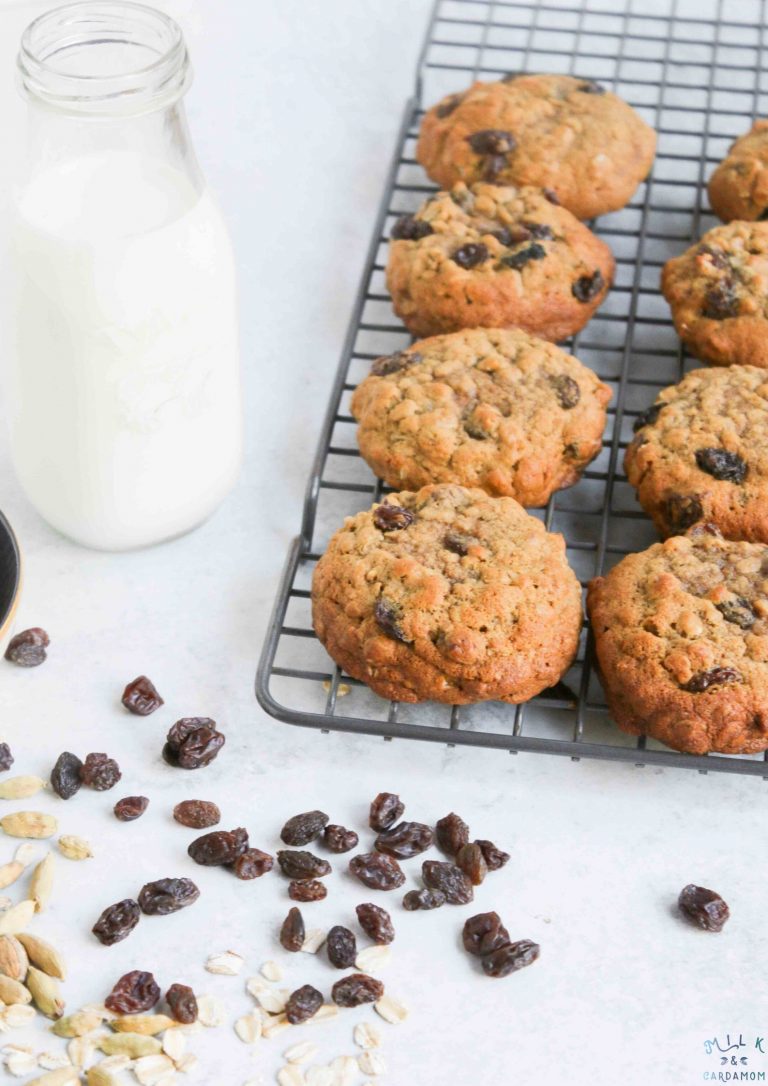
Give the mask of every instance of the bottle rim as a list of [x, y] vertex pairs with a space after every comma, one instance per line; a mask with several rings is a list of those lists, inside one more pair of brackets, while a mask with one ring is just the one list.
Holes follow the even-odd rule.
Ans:
[[30, 23], [22, 35], [17, 61], [21, 89], [32, 101], [65, 113], [108, 117], [147, 112], [166, 107], [185, 93], [191, 80], [191, 66], [182, 30], [170, 16], [136, 0], [79, 0], [45, 12]]

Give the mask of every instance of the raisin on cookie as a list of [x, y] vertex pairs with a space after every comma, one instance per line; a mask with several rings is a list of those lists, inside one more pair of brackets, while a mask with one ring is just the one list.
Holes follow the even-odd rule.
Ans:
[[768, 548], [761, 544], [725, 540], [712, 528], [699, 527], [625, 558], [606, 575], [589, 583], [588, 605], [598, 663], [608, 705], [618, 726], [632, 735], [649, 735], [677, 750], [690, 753], [754, 753], [768, 749]]
[[312, 588], [313, 623], [317, 635], [333, 659], [351, 676], [363, 681], [382, 697], [408, 702], [433, 700], [455, 705], [494, 699], [518, 704], [557, 682], [575, 658], [582, 621], [580, 585], [567, 562], [563, 537], [550, 532], [511, 498], [491, 498], [484, 491], [445, 484], [387, 495], [386, 500], [347, 519], [316, 566]]
[[354, 390], [350, 411], [358, 422], [358, 441], [362, 455], [373, 471], [391, 487], [415, 490], [430, 483], [453, 483], [482, 489], [492, 495], [513, 497], [524, 506], [543, 506], [555, 490], [575, 484], [586, 466], [600, 451], [611, 391], [592, 371], [554, 345], [519, 330], [473, 329], [419, 341], [407, 350], [375, 361], [370, 375]]
[[514, 75], [497, 82], [476, 82], [465, 92], [447, 96], [427, 112], [422, 122], [416, 157], [431, 178], [446, 189], [458, 182], [490, 181], [503, 184], [532, 185], [548, 189], [553, 197], [580, 219], [588, 219], [624, 207], [652, 166], [656, 144], [656, 132], [625, 102], [593, 81], [564, 75]]
[[713, 228], [695, 245], [679, 256], [668, 261], [662, 272], [661, 289], [670, 306], [676, 330], [694, 356], [716, 365], [747, 364], [768, 368], [768, 223], [735, 221], [730, 224]]
[[768, 218], [768, 120], [758, 120], [749, 132], [735, 141], [731, 147], [726, 158], [720, 163], [710, 178], [708, 188], [710, 203], [715, 214], [726, 223], [735, 220], [759, 221]]
[[768, 373], [752, 365], [693, 370], [680, 383], [661, 391], [654, 404], [636, 420], [636, 435], [626, 450], [625, 467], [629, 483], [637, 489], [638, 501], [654, 521], [662, 537], [683, 532], [697, 522], [712, 522], [725, 537], [768, 543]]
[[460, 183], [450, 192], [440, 192], [427, 200], [415, 214], [402, 216], [393, 227], [386, 278], [395, 311], [413, 335], [426, 336], [476, 327], [519, 327], [532, 334], [557, 342], [581, 330], [605, 298], [613, 278], [615, 262], [608, 246], [566, 210], [551, 203], [540, 189], [476, 183], [470, 188]]

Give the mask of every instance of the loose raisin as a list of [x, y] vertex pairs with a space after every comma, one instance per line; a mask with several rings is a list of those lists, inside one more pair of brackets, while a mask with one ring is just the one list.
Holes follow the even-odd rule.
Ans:
[[600, 84], [593, 80], [586, 80], [579, 85], [578, 90], [584, 93], [598, 95], [604, 95], [606, 92], [605, 88]]
[[598, 296], [605, 286], [605, 281], [599, 268], [591, 275], [585, 275], [578, 278], [572, 285], [572, 294], [580, 303], [588, 303]]
[[389, 913], [384, 909], [374, 903], [363, 903], [355, 907], [359, 924], [366, 935], [375, 943], [381, 945], [391, 944], [395, 937], [395, 930]]
[[167, 742], [174, 752], [178, 753], [182, 745], [193, 733], [202, 728], [207, 728], [211, 730], [216, 730], [216, 723], [212, 718], [198, 717], [178, 719], [170, 728], [167, 735]]
[[247, 848], [232, 864], [233, 871], [237, 878], [244, 880], [251, 880], [262, 876], [272, 870], [274, 863], [273, 857], [267, 853], [257, 848]]
[[426, 910], [431, 910], [440, 907], [446, 903], [445, 895], [440, 891], [423, 888], [419, 890], [411, 890], [404, 895], [403, 902], [403, 906], [407, 911]]
[[500, 263], [515, 270], [519, 270], [526, 266], [529, 262], [539, 260], [545, 258], [547, 254], [545, 248], [536, 242], [530, 245], [530, 246], [501, 258]]
[[144, 796], [128, 796], [118, 801], [113, 808], [115, 816], [118, 820], [125, 822], [133, 821], [141, 817], [148, 807], [149, 803], [149, 799]]
[[423, 356], [417, 352], [398, 351], [388, 356], [383, 356], [375, 360], [372, 364], [370, 374], [376, 376], [387, 376], [400, 371], [405, 368], [417, 362], [421, 361]]
[[377, 850], [399, 859], [406, 859], [421, 853], [433, 845], [434, 833], [429, 826], [416, 822], [401, 822], [390, 829], [382, 832], [377, 836], [374, 845]]
[[166, 993], [165, 999], [173, 1019], [183, 1024], [192, 1024], [197, 1021], [198, 1013], [198, 1004], [193, 990], [189, 987], [178, 983], [173, 983]]
[[10, 640], [5, 653], [5, 659], [23, 668], [37, 667], [47, 659], [46, 649], [50, 643], [49, 635], [41, 628], [31, 628], [17, 634]]
[[705, 294], [702, 309], [702, 315], [708, 319], [717, 320], [724, 320], [738, 315], [740, 307], [739, 297], [734, 280], [729, 277], [725, 277], [710, 287]]
[[484, 972], [488, 976], [498, 978], [503, 977], [530, 965], [537, 960], [540, 954], [540, 946], [531, 940], [522, 940], [507, 944], [492, 952], [482, 959], [481, 965]]
[[686, 918], [704, 930], [715, 932], [721, 931], [730, 914], [729, 907], [719, 894], [711, 890], [690, 883], [679, 893], [678, 904], [680, 910]]
[[220, 732], [210, 727], [201, 727], [192, 732], [180, 745], [176, 757], [176, 764], [182, 769], [193, 770], [207, 766], [215, 759], [225, 743], [225, 736]]
[[516, 143], [515, 137], [510, 132], [503, 130], [488, 129], [476, 132], [466, 138], [471, 148], [475, 153], [483, 155], [502, 155], [514, 150]]
[[738, 597], [734, 599], [724, 601], [715, 605], [726, 620], [738, 626], [743, 629], [750, 629], [756, 620], [756, 616], [748, 600]]
[[348, 929], [335, 924], [328, 933], [326, 947], [329, 961], [335, 967], [341, 969], [348, 968], [354, 965], [357, 955], [357, 947], [355, 935]]
[[174, 808], [173, 817], [177, 822], [189, 828], [207, 828], [218, 824], [221, 817], [220, 810], [216, 804], [210, 801], [193, 800], [180, 801]]
[[469, 879], [474, 886], [480, 885], [484, 880], [488, 872], [488, 868], [481, 849], [479, 845], [473, 843], [464, 845], [455, 856], [455, 863]]
[[14, 763], [14, 758], [7, 742], [2, 742], [0, 745], [0, 771], [8, 771]]
[[451, 254], [451, 258], [457, 265], [466, 270], [469, 270], [485, 262], [489, 259], [490, 255], [488, 248], [482, 242], [476, 243], [467, 243], [456, 250]]
[[374, 525], [385, 533], [401, 530], [409, 527], [415, 520], [415, 516], [410, 510], [383, 502], [374, 509], [373, 516]]
[[734, 682], [743, 682], [743, 677], [739, 671], [731, 667], [717, 667], [696, 673], [687, 683], [683, 684], [682, 689], [692, 693], [700, 693], [706, 691], [710, 686]]
[[465, 534], [457, 532], [448, 532], [443, 539], [443, 547], [451, 552], [463, 557], [468, 554], [470, 546], [477, 544], [477, 539]]
[[684, 532], [703, 517], [703, 509], [700, 499], [695, 495], [680, 495], [672, 494], [664, 503], [665, 518], [672, 533]]
[[122, 698], [122, 703], [132, 714], [145, 716], [150, 714], [164, 704], [164, 700], [159, 694], [153, 683], [147, 677], [142, 675], [135, 679], [126, 686]]
[[467, 952], [475, 956], [482, 957], [510, 943], [509, 935], [500, 918], [496, 912], [486, 912], [471, 917], [465, 922], [462, 934], [463, 944]]
[[289, 883], [288, 891], [289, 897], [293, 900], [305, 903], [323, 900], [327, 895], [327, 889], [325, 885], [318, 880], [309, 879], [311, 880], [294, 880]]
[[194, 840], [188, 847], [188, 854], [197, 863], [203, 866], [217, 866], [233, 864], [249, 847], [248, 834], [244, 828], [238, 828], [231, 831], [213, 831]]
[[474, 844], [480, 848], [487, 867], [489, 871], [494, 871], [499, 869], [505, 865], [511, 857], [508, 853], [498, 848], [490, 840], [475, 840]]
[[425, 884], [429, 889], [440, 890], [445, 896], [448, 904], [464, 904], [473, 900], [474, 895], [471, 881], [459, 867], [451, 863], [439, 861], [425, 861], [422, 865], [422, 876]]
[[748, 472], [748, 467], [744, 460], [737, 454], [721, 448], [704, 448], [696, 451], [695, 458], [698, 467], [718, 480], [742, 484]]
[[52, 770], [50, 779], [52, 788], [60, 798], [67, 800], [77, 793], [82, 784], [81, 773], [84, 764], [77, 756], [70, 752], [65, 751], [58, 758]]
[[116, 761], [103, 753], [92, 753], [87, 755], [80, 772], [82, 783], [98, 791], [111, 790], [121, 778], [122, 774]]
[[160, 989], [151, 973], [139, 970], [134, 970], [125, 974], [117, 981], [108, 997], [104, 1001], [105, 1008], [117, 1014], [135, 1014], [150, 1011], [158, 1002], [161, 995]]
[[383, 792], [378, 794], [371, 804], [369, 815], [369, 827], [378, 832], [389, 829], [404, 814], [405, 806], [397, 794]]
[[642, 428], [649, 425], [653, 425], [657, 420], [664, 404], [654, 404], [638, 415], [633, 424], [633, 432], [637, 433]]
[[333, 1002], [342, 1007], [354, 1007], [362, 1004], [376, 1002], [384, 995], [384, 986], [382, 982], [371, 976], [360, 974], [352, 974], [334, 983], [331, 994]]
[[138, 896], [138, 902], [141, 909], [146, 915], [168, 915], [193, 904], [200, 897], [200, 891], [193, 881], [187, 878], [163, 878], [144, 885]]
[[565, 374], [558, 374], [549, 377], [549, 382], [555, 391], [557, 399], [561, 407], [566, 410], [570, 409], [578, 405], [580, 398], [580, 389], [578, 383], [571, 377]]
[[295, 815], [286, 822], [280, 833], [281, 840], [286, 844], [299, 847], [310, 843], [322, 834], [329, 819], [328, 815], [321, 811], [316, 810]]
[[283, 948], [291, 952], [297, 952], [301, 950], [305, 937], [305, 928], [302, 915], [298, 907], [291, 907], [281, 927], [279, 939]]
[[126, 938], [139, 922], [141, 913], [138, 903], [131, 899], [125, 899], [108, 907], [104, 910], [91, 931], [103, 945], [112, 945]]
[[468, 825], [456, 814], [452, 812], [438, 821], [436, 825], [436, 838], [438, 846], [449, 855], [454, 856], [462, 846], [469, 842], [470, 831]]
[[293, 880], [310, 880], [324, 877], [332, 871], [331, 866], [326, 860], [316, 856], [308, 851], [279, 850], [277, 854], [278, 863], [284, 875]]
[[395, 640], [405, 643], [410, 643], [400, 624], [401, 612], [398, 606], [380, 597], [375, 601], [373, 614], [376, 623], [383, 633]]
[[410, 214], [406, 214], [399, 217], [394, 224], [391, 231], [391, 237], [396, 240], [404, 240], [415, 241], [434, 233], [433, 227], [429, 223]]
[[293, 992], [289, 997], [286, 1003], [285, 1010], [287, 1021], [292, 1024], [299, 1024], [313, 1017], [324, 1003], [322, 993], [307, 983]]
[[324, 844], [331, 851], [338, 854], [350, 851], [358, 845], [359, 841], [358, 834], [354, 831], [339, 825], [331, 824], [325, 827], [324, 834]]
[[404, 884], [405, 876], [395, 858], [388, 855], [376, 852], [357, 854], [350, 862], [349, 869], [367, 888], [386, 891], [390, 891], [398, 888]]

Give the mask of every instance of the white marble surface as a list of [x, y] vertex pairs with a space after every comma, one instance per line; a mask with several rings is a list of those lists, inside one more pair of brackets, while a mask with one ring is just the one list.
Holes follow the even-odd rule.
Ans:
[[[59, 815], [62, 830], [90, 837], [97, 856], [86, 865], [58, 861], [55, 899], [34, 928], [66, 949], [71, 974], [65, 988], [70, 1008], [103, 997], [117, 976], [131, 968], [152, 969], [164, 987], [177, 980], [220, 996], [228, 1004], [228, 1025], [192, 1041], [202, 1060], [196, 1081], [236, 1086], [249, 1080], [271, 1082], [289, 1041], [283, 1036], [248, 1049], [236, 1039], [230, 1023], [251, 1005], [240, 979], [207, 976], [202, 963], [210, 952], [233, 948], [246, 957], [245, 977], [272, 956], [284, 962], [290, 988], [310, 980], [327, 991], [336, 978], [324, 960], [276, 953], [275, 928], [289, 904], [278, 876], [241, 884], [223, 871], [197, 869], [184, 853], [190, 834], [169, 819], [174, 802], [197, 795], [218, 800], [226, 826], [244, 824], [257, 845], [272, 850], [285, 816], [318, 805], [340, 822], [362, 827], [368, 801], [381, 788], [401, 792], [411, 817], [432, 821], [452, 809], [512, 852], [511, 863], [476, 892], [476, 911], [497, 907], [514, 937], [531, 937], [543, 945], [538, 965], [498, 983], [483, 978], [460, 948], [458, 936], [467, 909], [405, 915], [395, 904], [398, 935], [386, 980], [412, 1011], [401, 1027], [383, 1026], [387, 1086], [478, 1083], [689, 1084], [720, 1068], [717, 1056], [705, 1057], [704, 1039], [741, 1034], [750, 1047], [766, 1027], [768, 952], [762, 939], [765, 893], [762, 864], [766, 787], [763, 781], [467, 750], [319, 734], [278, 725], [260, 712], [252, 695], [253, 674], [284, 552], [298, 525], [303, 488], [404, 97], [408, 92], [429, 0], [231, 0], [223, 4], [168, 0], [188, 31], [198, 77], [188, 101], [197, 148], [234, 232], [241, 272], [249, 437], [246, 469], [234, 494], [210, 522], [187, 538], [147, 552], [124, 555], [91, 554], [58, 537], [30, 510], [12, 478], [5, 444], [0, 444], [0, 504], [18, 529], [28, 566], [20, 623], [45, 625], [53, 639], [49, 662], [36, 672], [4, 668], [0, 680], [1, 730], [15, 748], [18, 771], [45, 775], [61, 749], [110, 751], [123, 765], [124, 782], [111, 794], [82, 793], [67, 805], [48, 797], [39, 805]], [[189, 874], [202, 886], [200, 903], [176, 917], [145, 919], [128, 940], [108, 950], [96, 944], [88, 929], [105, 904], [136, 893], [145, 880]], [[216, 765], [195, 775], [172, 772], [158, 758], [164, 731], [177, 716], [214, 715], [229, 737]], [[0, 3], [0, 115], [3, 131], [2, 191], [20, 122], [11, 76], [15, 39], [36, 4]], [[675, 894], [689, 880], [718, 888], [729, 900], [734, 918], [720, 937], [686, 928], [673, 913]], [[117, 703], [124, 682], [141, 671], [152, 675], [166, 699], [166, 708], [145, 720], [128, 716]], [[334, 876], [328, 901], [304, 909], [313, 926], [351, 922], [353, 904], [368, 897], [344, 875]], [[353, 1051], [352, 1023], [370, 1015], [359, 1010], [297, 1032], [317, 1042], [322, 1060]], [[110, 811], [115, 797], [139, 791], [152, 798], [148, 814], [134, 825], [118, 825]], [[768, 1058], [750, 1048], [748, 1069], [768, 1071]]]

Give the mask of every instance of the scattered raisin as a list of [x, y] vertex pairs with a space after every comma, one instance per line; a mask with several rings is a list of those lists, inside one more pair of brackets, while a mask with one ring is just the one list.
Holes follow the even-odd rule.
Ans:
[[289, 883], [288, 891], [289, 897], [293, 900], [305, 903], [312, 902], [325, 899], [327, 895], [327, 889], [324, 883], [318, 880], [311, 879], [309, 880], [294, 880]]
[[427, 222], [418, 218], [411, 214], [406, 214], [399, 217], [394, 224], [391, 231], [391, 237], [396, 240], [406, 240], [415, 241], [434, 233], [433, 227]]
[[436, 106], [435, 111], [436, 116], [441, 119], [445, 119], [449, 115], [454, 112], [465, 96], [463, 93], [457, 93], [448, 96], [444, 99]]
[[545, 258], [547, 254], [546, 250], [540, 243], [535, 242], [526, 248], [505, 256], [501, 258], [500, 263], [505, 266], [517, 270], [521, 269], [530, 262]]
[[672, 494], [664, 504], [665, 518], [673, 534], [684, 532], [703, 517], [703, 509], [700, 500], [696, 495], [680, 495]]
[[14, 760], [11, 750], [7, 742], [2, 742], [0, 745], [0, 771], [6, 771], [12, 767]]
[[82, 784], [81, 773], [84, 764], [77, 756], [70, 752], [65, 751], [58, 758], [52, 770], [50, 779], [52, 788], [60, 798], [67, 800], [77, 793]]
[[466, 270], [471, 269], [485, 262], [489, 259], [490, 254], [487, 246], [480, 242], [476, 243], [468, 243], [460, 247], [451, 254], [451, 258], [457, 265]]
[[358, 854], [350, 861], [349, 870], [354, 875], [368, 888], [386, 891], [397, 889], [405, 882], [405, 876], [395, 858], [388, 855], [376, 852]]
[[389, 913], [378, 905], [371, 903], [362, 903], [355, 908], [359, 924], [364, 932], [374, 943], [382, 945], [390, 944], [395, 939], [395, 930]]
[[404, 821], [387, 830], [380, 833], [376, 838], [374, 846], [378, 851], [400, 859], [406, 859], [421, 853], [433, 845], [434, 835], [431, 827], [421, 823]]
[[748, 472], [748, 467], [744, 460], [737, 454], [721, 448], [704, 448], [696, 451], [695, 458], [698, 467], [718, 480], [742, 484]]
[[323, 833], [325, 827], [330, 817], [322, 811], [315, 810], [295, 815], [286, 822], [280, 833], [281, 840], [286, 844], [293, 846], [303, 846], [310, 843]]
[[231, 831], [213, 831], [194, 840], [188, 847], [188, 854], [197, 863], [203, 866], [216, 866], [232, 864], [249, 848], [248, 832], [243, 828], [238, 828]]
[[49, 635], [41, 628], [31, 628], [17, 634], [10, 640], [5, 653], [5, 659], [22, 667], [29, 668], [38, 666], [44, 662], [47, 656], [46, 649], [50, 643]]
[[462, 936], [464, 946], [467, 952], [475, 956], [482, 957], [510, 943], [509, 935], [500, 918], [496, 912], [486, 912], [470, 917], [464, 924]]
[[183, 743], [195, 732], [201, 728], [216, 729], [216, 723], [212, 718], [198, 717], [191, 718], [181, 718], [172, 725], [167, 734], [167, 742], [174, 752], [178, 753]]
[[141, 913], [138, 903], [131, 899], [125, 899], [108, 907], [104, 910], [91, 931], [103, 945], [112, 945], [126, 938], [139, 922]]
[[110, 758], [104, 753], [92, 753], [87, 755], [84, 763], [80, 771], [81, 780], [83, 784], [98, 791], [111, 790], [121, 778], [122, 774], [116, 761]]
[[108, 997], [104, 1001], [105, 1008], [117, 1014], [135, 1014], [150, 1011], [158, 1002], [161, 995], [160, 989], [151, 973], [139, 970], [134, 970], [125, 974], [117, 981]]
[[726, 683], [743, 681], [741, 673], [733, 667], [716, 667], [696, 673], [688, 682], [682, 685], [683, 689], [694, 694], [706, 691], [710, 686]]
[[459, 867], [451, 863], [439, 861], [425, 861], [422, 865], [422, 875], [425, 885], [430, 889], [441, 891], [449, 904], [464, 904], [473, 900], [474, 895], [471, 881]]
[[405, 643], [410, 643], [406, 637], [399, 623], [401, 613], [399, 608], [380, 596], [374, 603], [374, 620], [383, 633], [395, 640]]
[[138, 819], [146, 810], [149, 804], [149, 799], [144, 796], [128, 796], [118, 801], [115, 805], [113, 810], [116, 818], [121, 821], [128, 822]]
[[481, 849], [479, 845], [473, 843], [464, 845], [455, 856], [455, 864], [464, 872], [474, 886], [480, 885], [484, 880], [488, 872], [488, 868]]
[[200, 897], [200, 891], [193, 881], [187, 878], [164, 878], [143, 885], [138, 897], [138, 902], [141, 909], [146, 915], [168, 915], [184, 908], [194, 903]]
[[377, 506], [373, 513], [373, 519], [375, 526], [383, 532], [391, 532], [408, 528], [416, 519], [414, 513], [407, 509], [384, 502]]
[[605, 285], [605, 281], [599, 268], [591, 275], [585, 275], [578, 278], [572, 285], [572, 294], [579, 302], [586, 303], [592, 301], [603, 289]]
[[291, 952], [296, 952], [300, 951], [305, 939], [305, 927], [301, 912], [297, 907], [291, 907], [281, 927], [279, 940], [283, 948]]
[[142, 675], [135, 679], [126, 686], [122, 698], [122, 703], [132, 714], [144, 716], [149, 715], [164, 704], [164, 700], [159, 694], [153, 683], [147, 677]]
[[335, 967], [341, 969], [353, 967], [357, 956], [357, 947], [355, 935], [348, 929], [335, 924], [328, 933], [326, 947], [329, 961]]
[[307, 984], [291, 993], [286, 1003], [285, 1010], [287, 1021], [291, 1024], [299, 1024], [313, 1017], [323, 1004], [323, 994], [311, 985]]
[[469, 826], [456, 814], [452, 812], [438, 821], [436, 825], [436, 838], [438, 846], [445, 852], [453, 857], [463, 845], [469, 843]]
[[446, 900], [445, 896], [441, 891], [428, 889], [412, 890], [404, 895], [403, 902], [403, 906], [407, 911], [426, 910], [431, 910], [440, 907], [445, 904]]
[[175, 982], [166, 993], [165, 999], [173, 1019], [183, 1024], [192, 1024], [198, 1019], [198, 1004], [193, 990], [189, 987]]
[[273, 856], [257, 848], [247, 848], [232, 864], [233, 871], [237, 878], [244, 880], [251, 880], [262, 876], [272, 870], [274, 863]]
[[756, 616], [748, 600], [738, 597], [734, 599], [724, 601], [716, 605], [716, 607], [727, 621], [736, 625], [743, 629], [748, 629], [753, 625], [756, 620]]
[[459, 532], [448, 532], [443, 539], [443, 547], [449, 551], [460, 556], [467, 556], [470, 546], [477, 543], [477, 540], [470, 536]]
[[593, 80], [586, 80], [579, 85], [577, 89], [578, 90], [584, 93], [598, 95], [604, 95], [606, 92], [605, 88], [599, 83]]
[[715, 320], [722, 320], [737, 316], [740, 308], [739, 298], [735, 283], [730, 277], [725, 277], [708, 289], [705, 295], [702, 310], [702, 315], [707, 318]]
[[397, 794], [383, 792], [378, 794], [370, 806], [369, 819], [369, 827], [378, 832], [389, 829], [404, 814], [405, 806]]
[[514, 136], [509, 131], [488, 129], [476, 132], [466, 138], [472, 150], [478, 154], [485, 155], [502, 155], [514, 150], [516, 143]]
[[494, 871], [499, 869], [505, 865], [511, 857], [508, 853], [496, 847], [491, 841], [479, 839], [473, 842], [480, 848], [489, 871]]
[[331, 866], [326, 860], [316, 856], [308, 851], [279, 850], [277, 854], [278, 863], [284, 875], [293, 880], [310, 880], [324, 877], [331, 872]]
[[498, 978], [503, 977], [530, 965], [537, 960], [540, 954], [540, 946], [531, 940], [522, 940], [507, 944], [492, 952], [483, 958], [481, 963], [483, 971], [488, 976]]
[[680, 893], [678, 900], [678, 906], [683, 915], [693, 923], [705, 930], [715, 932], [721, 931], [730, 914], [729, 907], [719, 894], [713, 891], [690, 883]]
[[345, 853], [351, 850], [357, 846], [359, 842], [358, 834], [354, 830], [349, 830], [340, 825], [330, 824], [325, 827], [324, 834], [324, 843], [328, 849], [334, 853]]
[[417, 352], [398, 351], [390, 355], [380, 357], [373, 362], [370, 371], [371, 375], [378, 376], [386, 376], [398, 372], [422, 359], [422, 355]]
[[362, 1004], [376, 1002], [384, 995], [384, 984], [372, 976], [356, 973], [341, 979], [333, 985], [331, 994], [333, 1002], [342, 1007], [354, 1007]]
[[225, 743], [225, 736], [220, 732], [210, 727], [201, 727], [192, 732], [181, 744], [176, 755], [176, 764], [182, 769], [193, 770], [207, 766], [214, 760]]
[[177, 822], [189, 828], [207, 828], [218, 824], [221, 817], [220, 810], [216, 804], [210, 801], [196, 800], [192, 799], [180, 802], [174, 807], [173, 816]]
[[571, 377], [565, 374], [552, 375], [548, 379], [550, 384], [554, 389], [559, 403], [562, 408], [567, 410], [576, 406], [580, 400], [580, 389], [578, 383]]
[[633, 432], [637, 433], [642, 428], [649, 425], [653, 425], [657, 420], [664, 404], [653, 404], [638, 415], [633, 424]]

